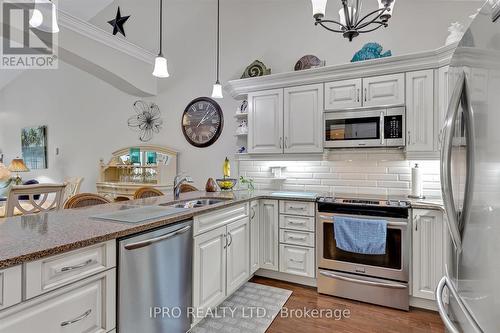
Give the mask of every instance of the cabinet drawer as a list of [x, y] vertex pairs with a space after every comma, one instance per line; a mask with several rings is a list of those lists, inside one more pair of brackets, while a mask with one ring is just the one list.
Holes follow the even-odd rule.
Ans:
[[9, 268], [0, 271], [0, 310], [1, 310], [18, 303], [21, 301], [22, 291], [22, 276], [21, 265]]
[[310, 247], [314, 247], [314, 233], [309, 232], [297, 231], [293, 230], [281, 229], [280, 232], [280, 243], [284, 243], [294, 245], [298, 245]]
[[32, 262], [26, 263], [26, 299], [31, 298], [68, 284], [77, 281], [94, 274], [116, 266], [116, 241], [112, 240], [107, 242], [94, 245], [66, 253]]
[[217, 210], [213, 212], [197, 216], [194, 217], [194, 221], [193, 225], [194, 231], [194, 236], [202, 233], [219, 227], [238, 220], [249, 216], [249, 212], [248, 203], [245, 204], [242, 204], [233, 206], [229, 208]]
[[6, 310], [0, 313], [0, 333], [30, 333], [35, 331], [40, 332], [85, 332], [100, 333], [107, 332], [115, 328], [115, 305], [116, 299], [115, 295], [116, 291], [115, 287], [116, 271], [112, 269], [58, 290]]
[[283, 214], [288, 214], [306, 216], [314, 216], [315, 207], [315, 203], [313, 202], [290, 201], [280, 201], [280, 213]]
[[308, 277], [315, 277], [314, 248], [309, 248], [291, 245], [280, 244], [280, 272], [303, 276]]
[[312, 217], [295, 216], [289, 215], [280, 215], [280, 222], [279, 224], [281, 228], [298, 230], [309, 231], [314, 231], [314, 218]]

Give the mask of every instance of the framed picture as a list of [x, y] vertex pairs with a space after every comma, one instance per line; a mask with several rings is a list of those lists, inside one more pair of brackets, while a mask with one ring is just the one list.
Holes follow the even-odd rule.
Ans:
[[22, 154], [24, 162], [29, 169], [47, 169], [47, 126], [40, 126], [36, 127], [23, 128], [21, 131], [21, 138]]

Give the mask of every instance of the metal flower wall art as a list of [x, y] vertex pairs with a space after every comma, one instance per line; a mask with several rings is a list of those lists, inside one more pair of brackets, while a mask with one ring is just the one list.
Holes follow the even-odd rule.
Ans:
[[128, 126], [140, 132], [139, 138], [141, 142], [147, 142], [152, 139], [154, 134], [158, 134], [163, 125], [163, 121], [161, 118], [161, 113], [159, 107], [154, 103], [149, 103], [145, 101], [139, 100], [134, 102], [133, 107], [136, 113], [128, 119]]

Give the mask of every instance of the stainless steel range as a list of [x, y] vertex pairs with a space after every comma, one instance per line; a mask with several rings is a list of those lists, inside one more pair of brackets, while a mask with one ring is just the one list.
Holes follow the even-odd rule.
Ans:
[[[410, 217], [409, 211], [410, 205], [408, 201], [336, 198], [322, 197], [317, 200], [317, 234], [318, 292], [320, 293], [362, 301], [405, 310], [409, 310], [409, 266], [411, 238]], [[387, 220], [387, 228], [386, 251], [384, 255], [370, 255], [344, 251], [336, 247], [334, 231], [335, 216], [359, 217], [365, 219]]]

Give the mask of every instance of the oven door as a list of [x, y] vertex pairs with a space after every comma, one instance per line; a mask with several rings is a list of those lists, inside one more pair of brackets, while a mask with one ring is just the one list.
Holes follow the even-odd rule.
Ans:
[[383, 110], [361, 111], [339, 112], [333, 112], [325, 113], [324, 140], [324, 146], [328, 148], [353, 147], [364, 147], [385, 146], [384, 133], [384, 118], [386, 110], [382, 109]]
[[[354, 215], [330, 213], [323, 213], [319, 212], [318, 217], [317, 248], [319, 268], [357, 274], [406, 282], [409, 280], [409, 235], [408, 220], [400, 218], [392, 218]], [[336, 247], [334, 231], [334, 226], [335, 216], [344, 216], [371, 219], [384, 219], [388, 221], [386, 254], [382, 255], [371, 255], [361, 254], [344, 251]]]

